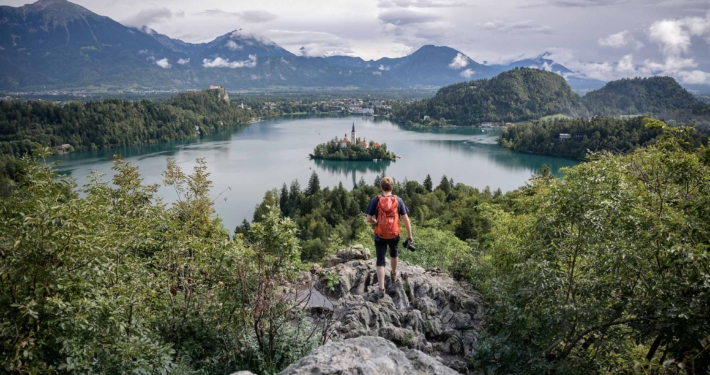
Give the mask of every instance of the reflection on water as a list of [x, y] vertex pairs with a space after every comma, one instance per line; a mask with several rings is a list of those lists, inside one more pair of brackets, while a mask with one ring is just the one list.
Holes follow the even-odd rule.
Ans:
[[[429, 173], [436, 182], [444, 175], [471, 186], [509, 191], [524, 185], [531, 175], [545, 163], [558, 175], [560, 168], [577, 164], [574, 160], [513, 152], [496, 145], [500, 129], [456, 128], [439, 128], [433, 129], [409, 128], [372, 117], [321, 117], [294, 116], [251, 124], [246, 127], [221, 132], [181, 142], [163, 143], [123, 149], [93, 151], [63, 155], [55, 158], [63, 161], [58, 170], [75, 178], [80, 187], [87, 183], [93, 169], [105, 174], [108, 181], [115, 173], [111, 168], [114, 153], [122, 155], [125, 160], [138, 166], [145, 184], [159, 183], [166, 166], [166, 158], [171, 157], [187, 173], [191, 172], [198, 157], [206, 160], [213, 185], [212, 191], [215, 199], [219, 192], [226, 191], [214, 207], [230, 231], [245, 218], [251, 219], [255, 206], [269, 189], [278, 188], [297, 179], [304, 187], [314, 169], [319, 175], [321, 186], [354, 186], [362, 178], [368, 183], [373, 183], [377, 175], [384, 173], [398, 180], [408, 179], [422, 182]], [[308, 156], [316, 145], [349, 133], [354, 122], [357, 136], [383, 144], [403, 158], [393, 162], [309, 160]], [[162, 186], [158, 192], [167, 203], [176, 199], [174, 190]]]

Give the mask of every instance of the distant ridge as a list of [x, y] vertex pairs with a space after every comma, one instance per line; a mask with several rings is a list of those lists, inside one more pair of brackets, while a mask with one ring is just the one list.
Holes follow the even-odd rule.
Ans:
[[222, 35], [207, 43], [194, 44], [171, 38], [148, 27], [136, 28], [128, 27], [66, 0], [42, 0], [20, 7], [0, 6], [0, 90], [32, 90], [104, 87], [143, 89], [195, 89], [217, 84], [233, 89], [293, 88], [334, 88], [341, 87], [369, 89], [434, 88], [459, 82], [492, 77], [516, 67], [535, 67], [565, 75], [574, 89], [587, 90], [601, 87], [603, 82], [588, 79], [549, 59], [546, 53], [536, 58], [516, 61], [506, 65], [487, 65], [479, 63], [457, 50], [444, 46], [425, 45], [408, 56], [367, 61], [360, 58], [347, 56], [307, 57], [293, 54], [266, 38], [235, 31]]

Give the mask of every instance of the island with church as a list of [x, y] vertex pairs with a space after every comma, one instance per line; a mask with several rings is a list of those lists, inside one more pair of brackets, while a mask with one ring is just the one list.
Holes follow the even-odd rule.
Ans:
[[344, 138], [335, 137], [334, 139], [325, 143], [317, 145], [314, 149], [313, 154], [309, 154], [310, 158], [315, 159], [350, 161], [374, 161], [395, 160], [400, 158], [392, 152], [388, 151], [385, 143], [381, 145], [376, 142], [372, 141], [367, 142], [364, 138], [357, 138], [354, 122], [350, 138], [345, 134]]

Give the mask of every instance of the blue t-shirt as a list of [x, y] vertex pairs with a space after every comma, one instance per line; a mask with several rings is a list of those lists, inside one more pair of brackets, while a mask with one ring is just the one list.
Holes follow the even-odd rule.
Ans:
[[[378, 209], [379, 197], [374, 197], [371, 201], [366, 211], [366, 214], [377, 218], [378, 214], [377, 209]], [[408, 215], [409, 211], [404, 202], [400, 197], [397, 197], [398, 209], [398, 213], [401, 217], [401, 215]], [[379, 236], [374, 235], [375, 242], [380, 240]]]

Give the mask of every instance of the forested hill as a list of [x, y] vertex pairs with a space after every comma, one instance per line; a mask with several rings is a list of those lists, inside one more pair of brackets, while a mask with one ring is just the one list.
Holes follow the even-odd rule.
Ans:
[[573, 92], [563, 77], [555, 73], [529, 68], [519, 68], [502, 73], [493, 78], [460, 83], [442, 88], [433, 98], [398, 107], [393, 112], [393, 118], [408, 123], [422, 123], [426, 125], [478, 125], [484, 122], [509, 121], [513, 122], [529, 120], [560, 113], [575, 115], [586, 113], [581, 99]]
[[74, 102], [61, 105], [42, 101], [0, 101], [0, 196], [8, 188], [16, 174], [15, 158], [32, 152], [41, 147], [60, 147], [66, 144], [66, 151], [124, 147], [183, 139], [213, 132], [221, 128], [250, 121], [253, 117], [260, 117], [270, 114], [258, 109], [244, 109], [239, 105], [230, 103], [224, 89], [183, 93], [163, 103], [147, 101], [134, 102], [119, 100], [110, 100], [81, 103]]
[[691, 110], [703, 106], [702, 102], [682, 87], [672, 77], [652, 77], [646, 78], [623, 79], [607, 83], [603, 88], [590, 92], [581, 99], [590, 112], [597, 115], [648, 114], [662, 114], [670, 111]]

